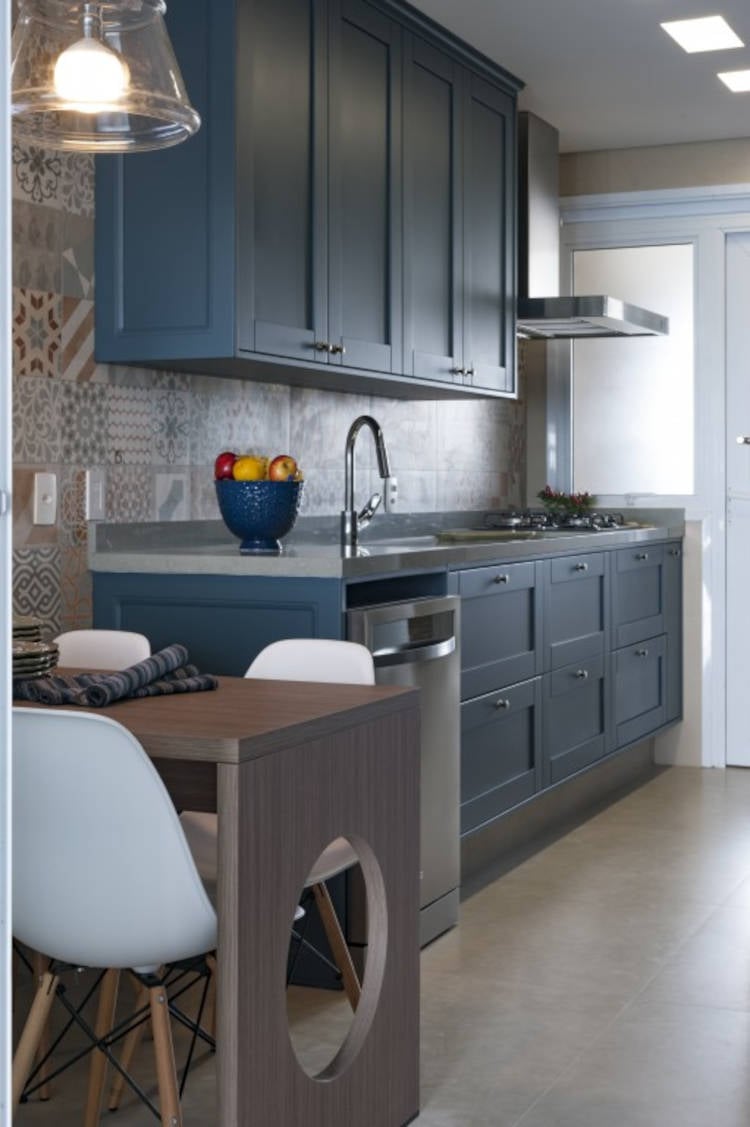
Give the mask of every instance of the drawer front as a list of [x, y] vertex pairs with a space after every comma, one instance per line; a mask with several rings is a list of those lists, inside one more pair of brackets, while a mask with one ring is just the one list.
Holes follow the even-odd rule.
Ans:
[[541, 617], [539, 611], [539, 588], [537, 582], [537, 565], [531, 563], [466, 570], [459, 573], [459, 589], [462, 599], [461, 651], [462, 658], [461, 699], [470, 699], [504, 685], [516, 683], [536, 675], [541, 670]]
[[617, 649], [643, 639], [657, 636], [665, 632], [665, 580], [664, 575], [665, 545], [642, 545], [620, 550], [615, 553], [612, 586], [613, 595], [612, 604], [613, 648]]
[[547, 561], [545, 572], [543, 608], [544, 626], [544, 650], [543, 669], [548, 670], [559, 669], [571, 663], [601, 656], [606, 652], [608, 641], [608, 572], [606, 556], [602, 553], [590, 553]]
[[464, 703], [461, 707], [461, 833], [469, 832], [535, 794], [541, 787], [541, 678], [521, 683]]
[[613, 655], [613, 678], [615, 746], [620, 747], [649, 734], [666, 722], [666, 639], [664, 635], [616, 651]]
[[551, 785], [588, 766], [604, 755], [609, 750], [610, 710], [605, 658], [600, 656], [591, 660], [574, 664], [545, 675], [543, 681], [544, 716], [543, 723], [543, 786]]

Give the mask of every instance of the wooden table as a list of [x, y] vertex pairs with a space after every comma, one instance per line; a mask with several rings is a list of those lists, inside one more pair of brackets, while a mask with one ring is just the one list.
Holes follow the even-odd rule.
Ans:
[[[416, 692], [384, 687], [276, 682], [222, 677], [218, 691], [121, 702], [96, 712], [119, 721], [137, 737], [156, 764], [178, 808], [216, 810], [219, 814], [217, 1127], [401, 1127], [419, 1114], [419, 712]], [[367, 965], [361, 999], [345, 1042], [329, 1067], [317, 1078], [310, 1078], [298, 1063], [289, 1038], [285, 993], [286, 963], [292, 917], [311, 865], [328, 842], [344, 834], [358, 851], [367, 886], [370, 927]]]

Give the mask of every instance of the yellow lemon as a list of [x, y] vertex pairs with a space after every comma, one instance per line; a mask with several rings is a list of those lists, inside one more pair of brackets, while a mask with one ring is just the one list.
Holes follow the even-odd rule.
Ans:
[[242, 455], [236, 459], [232, 469], [232, 475], [235, 480], [250, 481], [265, 480], [267, 476], [268, 458], [256, 455]]

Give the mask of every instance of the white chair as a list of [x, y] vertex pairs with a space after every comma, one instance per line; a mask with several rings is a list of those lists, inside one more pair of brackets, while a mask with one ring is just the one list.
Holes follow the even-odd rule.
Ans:
[[[41, 980], [13, 1061], [13, 1104], [20, 1099], [49, 1015], [63, 965], [107, 968], [100, 994], [96, 1033], [100, 1038], [112, 1025], [119, 968], [129, 968], [147, 988], [157, 1066], [161, 1119], [164, 1124], [182, 1125], [167, 996], [160, 968], [208, 954], [216, 947], [217, 919], [195, 865], [177, 815], [165, 787], [141, 745], [124, 727], [107, 718], [82, 711], [13, 709], [13, 931], [19, 941], [47, 954], [51, 961]], [[95, 1093], [89, 1088], [89, 1107], [96, 1108], [92, 1122], [98, 1122], [105, 1071], [98, 1070]], [[102, 1052], [94, 1052], [92, 1062], [106, 1060]]]
[[[257, 655], [244, 676], [250, 678], [296, 681], [361, 684], [375, 684], [373, 657], [364, 645], [346, 641], [322, 639], [285, 639], [269, 645]], [[356, 853], [346, 838], [340, 837], [331, 842], [318, 859], [308, 877], [304, 888], [312, 890], [331, 951], [352, 1009], [356, 1009], [361, 993], [361, 985], [325, 882], [359, 862]], [[205, 881], [215, 881], [217, 868], [217, 815], [185, 811], [180, 818], [200, 873]]]
[[59, 649], [59, 664], [63, 666], [84, 668], [88, 670], [99, 669], [122, 670], [145, 659], [152, 654], [149, 639], [142, 634], [134, 632], [104, 629], [82, 629], [62, 633], [54, 640]]

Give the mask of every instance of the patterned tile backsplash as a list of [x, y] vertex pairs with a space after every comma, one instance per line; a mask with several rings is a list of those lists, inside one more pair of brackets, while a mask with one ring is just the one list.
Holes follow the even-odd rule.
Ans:
[[[42, 614], [52, 632], [91, 624], [91, 584], [86, 562], [85, 469], [95, 467], [104, 469], [107, 520], [118, 522], [158, 520], [215, 519], [218, 515], [212, 480], [212, 461], [222, 449], [294, 454], [306, 475], [304, 512], [310, 515], [338, 513], [343, 501], [343, 450], [348, 425], [359, 414], [372, 412], [382, 425], [399, 485], [399, 510], [408, 512], [505, 507], [524, 502], [525, 412], [523, 403], [494, 400], [470, 402], [413, 402], [98, 364], [94, 360], [94, 163], [88, 155], [51, 153], [16, 143], [12, 157], [13, 207], [13, 305], [14, 601], [17, 612]], [[58, 519], [55, 528], [34, 526], [32, 519], [33, 475], [40, 469], [58, 474]], [[363, 500], [378, 482], [372, 444], [366, 434], [357, 446], [356, 497]]]

